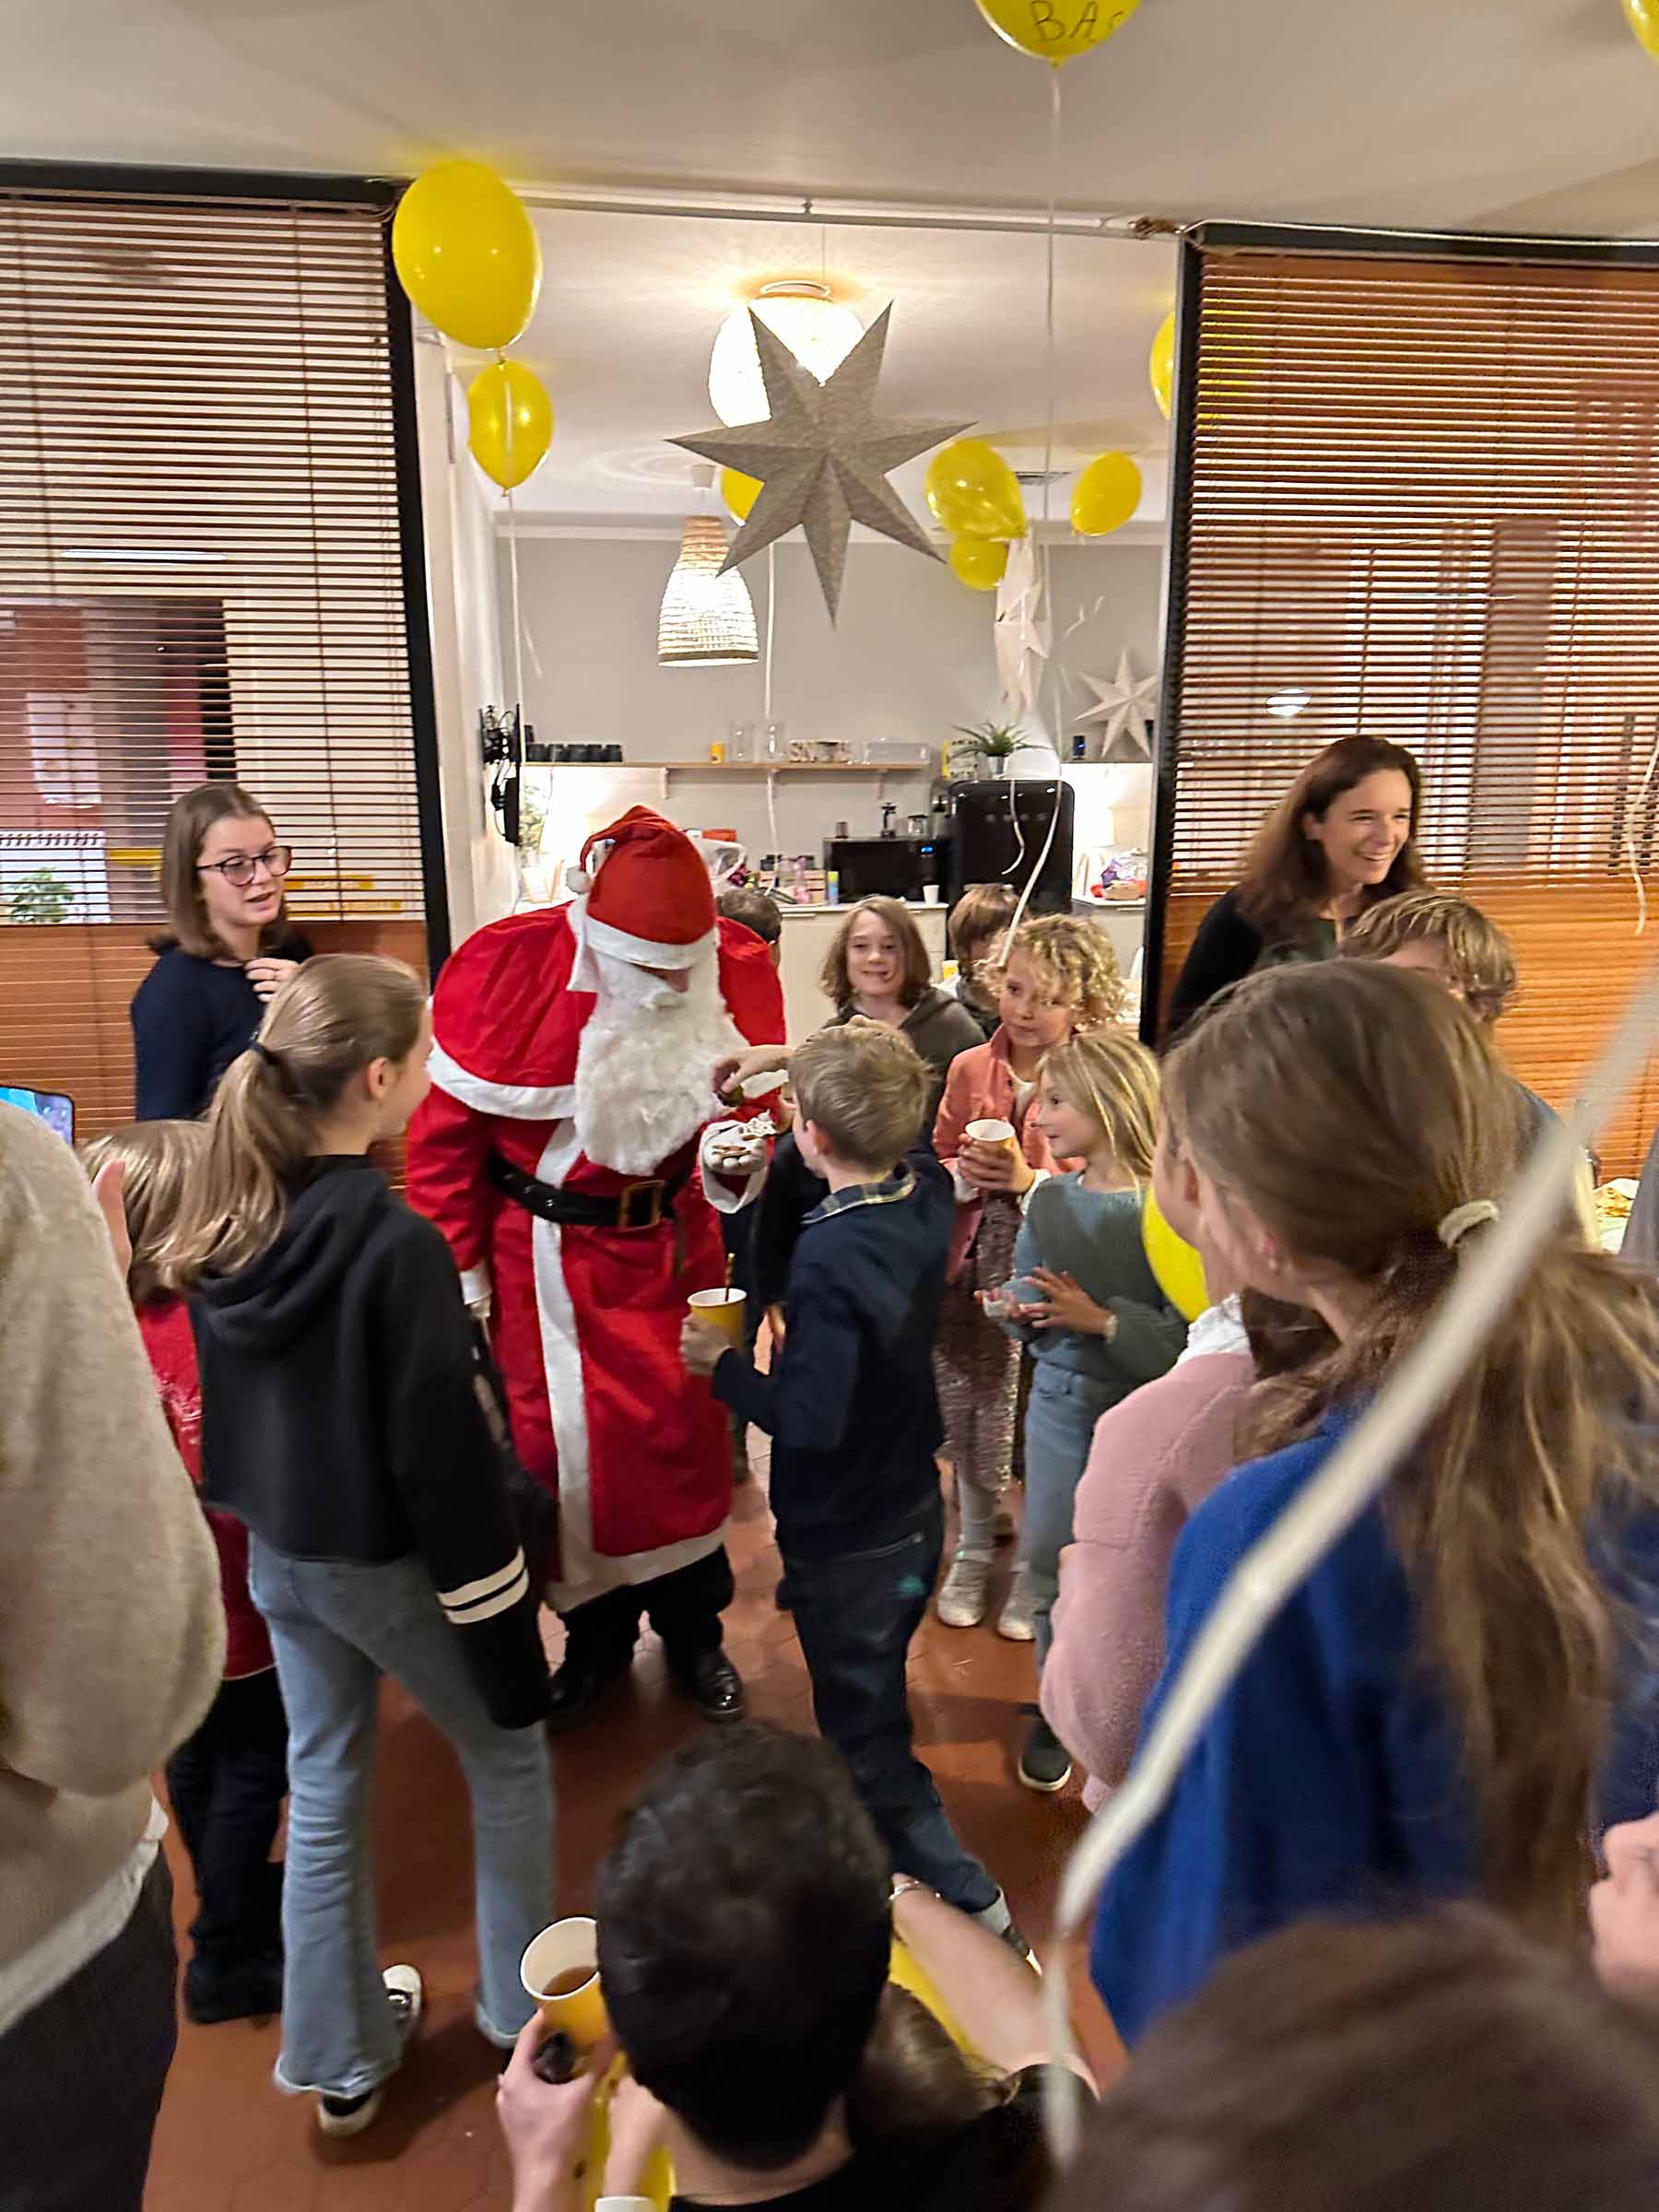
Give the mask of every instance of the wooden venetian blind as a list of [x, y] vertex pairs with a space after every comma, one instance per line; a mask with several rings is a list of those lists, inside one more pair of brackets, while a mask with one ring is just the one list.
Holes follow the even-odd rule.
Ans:
[[[1564, 1105], [1647, 959], [1659, 950], [1659, 930], [1639, 939], [1636, 870], [1652, 877], [1659, 734], [1659, 267], [1208, 252], [1199, 260], [1195, 379], [1183, 397], [1192, 444], [1177, 714], [1164, 759], [1171, 855], [1160, 981], [1165, 997], [1207, 904], [1232, 880], [1248, 837], [1313, 752], [1349, 733], [1384, 736], [1414, 750], [1426, 778], [1423, 854], [1431, 878], [1485, 907], [1514, 937], [1524, 990], [1500, 1038], [1516, 1073], [1554, 1103]], [[1603, 1141], [1606, 1171], [1634, 1172], [1659, 1110], [1659, 1085], [1652, 1068]]]
[[133, 1097], [127, 1002], [151, 961], [145, 939], [162, 919], [157, 870], [164, 819], [175, 794], [208, 779], [234, 779], [253, 791], [295, 853], [289, 911], [320, 947], [350, 942], [422, 957], [424, 924], [382, 205], [366, 192], [362, 202], [214, 199], [0, 191], [0, 1080], [70, 1092], [88, 1135], [128, 1115]]

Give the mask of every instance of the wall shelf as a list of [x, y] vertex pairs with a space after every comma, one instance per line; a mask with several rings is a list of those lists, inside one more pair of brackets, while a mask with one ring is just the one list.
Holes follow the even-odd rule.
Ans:
[[539, 771], [560, 769], [614, 771], [621, 770], [641, 770], [666, 775], [747, 778], [771, 776], [830, 776], [879, 779], [897, 775], [932, 780], [936, 771], [931, 764], [917, 762], [716, 762], [691, 760], [647, 760], [525, 762], [525, 769]]

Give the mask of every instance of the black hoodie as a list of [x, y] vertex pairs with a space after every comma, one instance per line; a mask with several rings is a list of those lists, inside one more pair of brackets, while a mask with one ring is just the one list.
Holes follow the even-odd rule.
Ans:
[[292, 1195], [278, 1240], [245, 1269], [203, 1279], [191, 1303], [202, 1380], [204, 1489], [208, 1501], [233, 1513], [276, 1550], [297, 1559], [383, 1563], [418, 1553], [429, 1569], [443, 1615], [460, 1633], [495, 1719], [505, 1726], [527, 1726], [545, 1716], [546, 1669], [524, 1559], [507, 1503], [500, 1458], [477, 1391], [471, 1331], [453, 1263], [441, 1232], [402, 1203], [366, 1158], [322, 1158]]

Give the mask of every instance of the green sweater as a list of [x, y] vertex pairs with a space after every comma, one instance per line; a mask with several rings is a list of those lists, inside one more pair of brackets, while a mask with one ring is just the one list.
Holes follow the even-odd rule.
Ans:
[[1135, 1387], [1170, 1371], [1185, 1343], [1186, 1324], [1166, 1301], [1146, 1257], [1141, 1236], [1142, 1196], [1138, 1191], [1100, 1194], [1084, 1189], [1080, 1171], [1050, 1177], [1032, 1193], [1016, 1246], [1013, 1275], [1018, 1281], [1039, 1266], [1072, 1277], [1094, 1302], [1116, 1315], [1117, 1330], [1112, 1340], [1067, 1330], [1018, 1329], [1040, 1365], [1051, 1364], [1090, 1377], [1110, 1389], [1109, 1405], [1117, 1403]]

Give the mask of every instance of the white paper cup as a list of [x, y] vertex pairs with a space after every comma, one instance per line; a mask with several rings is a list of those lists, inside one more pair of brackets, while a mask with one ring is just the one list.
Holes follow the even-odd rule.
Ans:
[[1016, 1142], [1016, 1130], [1008, 1122], [999, 1119], [982, 1119], [971, 1123], [966, 1126], [965, 1135], [970, 1141], [984, 1147], [1012, 1148]]
[[922, 896], [924, 903], [930, 906], [936, 906], [940, 901], [940, 888], [935, 884], [923, 886]]

